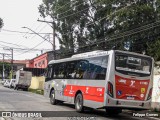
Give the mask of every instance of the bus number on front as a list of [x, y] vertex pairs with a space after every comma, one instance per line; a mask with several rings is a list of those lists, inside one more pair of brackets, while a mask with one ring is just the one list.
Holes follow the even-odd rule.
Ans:
[[102, 92], [102, 88], [97, 88], [97, 92], [98, 91]]

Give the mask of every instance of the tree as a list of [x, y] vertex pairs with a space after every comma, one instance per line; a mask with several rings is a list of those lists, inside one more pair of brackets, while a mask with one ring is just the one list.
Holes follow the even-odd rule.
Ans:
[[0, 28], [4, 27], [3, 26], [3, 21], [0, 17]]
[[158, 59], [160, 59], [160, 57], [157, 57], [150, 53], [157, 51], [151, 50], [153, 46], [159, 44], [155, 41], [159, 40], [158, 35], [159, 37], [159, 26], [151, 23], [153, 23], [160, 19], [160, 0], [155, 1], [151, 0], [83, 0], [79, 1], [75, 0], [43, 0], [43, 3], [39, 7], [39, 11], [43, 17], [50, 16], [56, 23], [56, 29], [57, 37], [59, 40], [61, 45], [61, 49], [66, 54], [69, 50], [71, 53], [78, 52], [85, 52], [90, 50], [103, 49], [108, 50], [113, 48], [123, 50], [125, 50], [142, 53], [144, 50], [148, 55], [152, 55]]
[[[4, 73], [8, 74], [9, 75], [11, 68], [11, 64], [6, 62], [4, 62]], [[3, 62], [0, 62], [0, 73], [2, 76], [3, 70]]]

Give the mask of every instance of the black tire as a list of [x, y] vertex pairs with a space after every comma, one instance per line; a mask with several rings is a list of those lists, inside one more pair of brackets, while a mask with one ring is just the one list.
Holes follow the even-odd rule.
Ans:
[[81, 93], [78, 93], [75, 99], [75, 108], [77, 112], [83, 112], [84, 110], [83, 101], [83, 97]]
[[107, 115], [117, 115], [121, 113], [122, 111], [122, 109], [117, 109], [119, 108], [115, 109], [107, 109], [106, 107], [105, 111], [106, 110]]
[[20, 87], [16, 86], [16, 90], [20, 89], [18, 88]]
[[17, 90], [17, 86], [16, 87], [15, 85], [14, 90]]
[[23, 88], [23, 91], [28, 91], [28, 88]]
[[52, 105], [56, 105], [57, 104], [57, 100], [55, 98], [55, 91], [53, 89], [50, 94], [50, 102]]
[[58, 104], [63, 104], [64, 101], [58, 100], [57, 101]]

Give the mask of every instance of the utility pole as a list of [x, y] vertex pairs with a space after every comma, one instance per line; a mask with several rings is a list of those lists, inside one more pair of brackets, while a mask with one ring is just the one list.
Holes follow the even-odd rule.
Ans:
[[10, 55], [12, 54], [0, 53], [3, 57], [3, 62], [2, 75], [2, 80], [4, 80], [5, 76], [4, 70], [5, 72], [4, 63], [4, 58], [6, 55]]
[[3, 66], [2, 70], [3, 68], [2, 72], [3, 71], [2, 75], [2, 79], [3, 81], [5, 77], [4, 72], [4, 58], [5, 54], [1, 54], [3, 55]]
[[[53, 58], [56, 59], [56, 54], [55, 54], [55, 22], [54, 21], [53, 22], [50, 22], [50, 21], [44, 21], [44, 20], [40, 20], [38, 19], [37, 21], [39, 21], [39, 22], [45, 22], [45, 23], [48, 23], [49, 25], [52, 27], [53, 30], [53, 44], [52, 45], [53, 45]], [[49, 24], [49, 23], [51, 23]], [[50, 25], [51, 24], [51, 25]]]
[[10, 49], [11, 51], [12, 56], [11, 54], [12, 57], [11, 62], [11, 66], [12, 76], [11, 76], [13, 80], [13, 49]]

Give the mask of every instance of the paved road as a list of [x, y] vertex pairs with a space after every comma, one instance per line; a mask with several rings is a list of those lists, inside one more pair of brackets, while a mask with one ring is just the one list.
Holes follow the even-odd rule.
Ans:
[[[65, 116], [66, 114], [70, 114], [75, 117], [49, 117], [35, 118], [4, 118], [0, 117], [0, 120], [26, 120], [66, 120], [107, 120], [117, 120], [122, 119], [120, 120], [128, 119], [139, 120], [146, 119], [150, 120], [155, 118], [146, 117], [148, 118], [140, 117], [134, 117], [133, 115], [133, 111], [127, 112], [129, 111], [125, 111], [119, 115], [113, 116], [107, 116], [105, 112], [104, 111], [96, 110], [90, 111], [86, 111], [86, 113], [75, 113], [74, 110], [75, 112], [74, 106], [66, 103], [57, 105], [54, 105], [54, 106], [49, 103], [49, 99], [46, 98], [41, 95], [36, 94], [28, 92], [22, 91], [17, 91], [12, 89], [6, 88], [1, 85], [0, 86], [0, 111], [42, 111], [50, 111], [52, 112], [47, 112], [44, 114], [48, 114], [52, 113], [52, 115], [59, 116]], [[85, 116], [88, 115], [93, 117], [76, 117], [77, 116]]]

